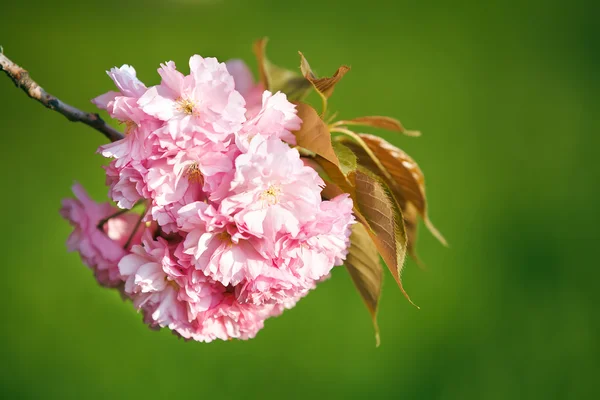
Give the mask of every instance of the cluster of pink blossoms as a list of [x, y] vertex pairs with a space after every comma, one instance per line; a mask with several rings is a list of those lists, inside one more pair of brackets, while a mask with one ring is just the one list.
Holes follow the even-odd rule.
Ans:
[[[291, 307], [345, 258], [352, 222], [352, 201], [346, 194], [324, 202], [321, 197], [323, 182], [315, 171], [304, 164], [297, 150], [292, 132], [299, 129], [302, 122], [284, 93], [264, 91], [241, 61], [223, 63], [196, 55], [190, 58], [190, 75], [182, 75], [171, 61], [157, 69], [162, 79], [161, 84], [147, 88], [136, 76], [135, 70], [127, 65], [107, 72], [119, 89], [100, 96], [92, 101], [126, 126], [126, 138], [99, 148], [101, 155], [112, 159], [106, 170], [110, 197], [119, 208], [108, 203], [98, 204], [89, 199], [80, 186], [73, 188], [77, 199], [65, 199], [61, 213], [76, 227], [68, 242], [69, 249], [80, 251], [83, 261], [92, 269], [101, 285], [119, 288], [144, 315], [145, 321], [152, 327], [167, 327], [185, 338], [203, 341], [253, 338], [267, 319]], [[118, 212], [130, 209], [136, 204], [146, 206], [146, 211], [141, 217], [133, 212]]]

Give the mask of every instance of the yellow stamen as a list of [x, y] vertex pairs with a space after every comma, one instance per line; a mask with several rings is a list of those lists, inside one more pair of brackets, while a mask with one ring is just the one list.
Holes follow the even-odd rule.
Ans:
[[125, 126], [124, 134], [127, 135], [131, 133], [137, 126], [137, 125], [134, 121], [130, 120], [127, 120], [123, 121], [119, 121], [120, 124], [124, 124]]
[[217, 235], [217, 238], [229, 246], [233, 245], [232, 244], [231, 236], [227, 231], [223, 231]]
[[195, 104], [191, 101], [192, 100], [179, 98], [176, 101], [178, 105], [177, 109], [188, 115], [192, 115], [194, 112], [194, 108]]
[[261, 200], [265, 201], [268, 205], [274, 205], [278, 203], [279, 201], [279, 197], [281, 193], [281, 189], [277, 186], [273, 185], [270, 185], [268, 189], [264, 191], [261, 195]]
[[197, 183], [203, 185], [204, 183], [204, 177], [199, 168], [199, 164], [197, 162], [193, 162], [187, 169], [184, 175], [185, 176], [187, 176], [189, 182], [192, 183]]

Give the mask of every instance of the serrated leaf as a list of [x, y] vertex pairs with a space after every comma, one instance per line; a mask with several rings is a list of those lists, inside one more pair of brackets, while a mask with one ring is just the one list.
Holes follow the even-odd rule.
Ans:
[[339, 165], [340, 169], [345, 176], [348, 176], [349, 173], [357, 169], [357, 159], [355, 154], [348, 147], [343, 144], [336, 141], [332, 143], [333, 149], [339, 161]]
[[345, 265], [371, 316], [375, 330], [376, 346], [380, 345], [379, 331], [377, 320], [377, 315], [379, 299], [381, 295], [383, 273], [380, 262], [379, 254], [368, 232], [364, 226], [360, 224], [354, 224], [352, 227], [352, 233], [350, 237], [350, 245], [349, 252], [345, 261]]
[[350, 67], [344, 65], [339, 67], [331, 77], [317, 77], [313, 72], [308, 62], [304, 56], [303, 53], [299, 52], [301, 59], [301, 70], [302, 74], [314, 87], [318, 92], [327, 98], [331, 96], [334, 90], [335, 86], [350, 69]]
[[302, 74], [308, 82], [310, 82], [322, 99], [323, 103], [323, 107], [322, 114], [325, 114], [327, 107], [327, 100], [333, 93], [335, 86], [350, 69], [350, 67], [344, 65], [339, 67], [331, 77], [318, 77], [313, 72], [308, 62], [301, 51], [299, 53], [301, 60], [300, 70]]
[[339, 162], [332, 146], [331, 137], [328, 127], [315, 110], [310, 106], [304, 103], [297, 103], [297, 114], [302, 120], [302, 125], [300, 130], [293, 132], [296, 138], [297, 145], [314, 153], [324, 158], [339, 167]]
[[[401, 150], [375, 135], [359, 134], [358, 138], [361, 143], [344, 137], [339, 137], [341, 141], [357, 155], [359, 164], [364, 166], [374, 173], [383, 177], [390, 187], [394, 196], [400, 205], [403, 212], [409, 242], [408, 247], [409, 253], [417, 263], [422, 265], [415, 251], [417, 234], [417, 215], [421, 216], [430, 231], [442, 244], [447, 246], [445, 239], [428, 218], [423, 174], [414, 160]], [[371, 151], [373, 157], [366, 152]]]
[[397, 187], [393, 192], [397, 192], [396, 197], [401, 196], [400, 203], [406, 202], [414, 204], [419, 214], [430, 231], [443, 245], [447, 246], [446, 240], [430, 221], [427, 212], [427, 205], [425, 191], [425, 182], [423, 173], [416, 162], [403, 151], [381, 138], [373, 135], [365, 134], [359, 134], [361, 138], [380, 161], [383, 166], [391, 176]]
[[266, 55], [266, 46], [269, 39], [265, 37], [256, 41], [253, 48], [258, 64], [259, 78], [266, 89], [274, 93], [278, 91], [284, 92], [290, 101], [301, 100], [312, 90], [312, 86], [301, 74], [278, 66], [269, 61]]
[[[393, 194], [398, 202], [402, 211], [405, 228], [407, 236], [407, 249], [408, 253], [415, 261], [418, 265], [423, 266], [416, 252], [416, 244], [418, 224], [418, 213], [415, 206], [411, 203], [406, 202], [403, 196], [398, 190], [395, 182], [390, 182], [384, 177], [388, 183]], [[360, 166], [365, 167], [374, 173], [380, 175], [379, 167], [375, 164], [371, 158], [359, 144], [355, 142], [345, 141], [345, 145], [353, 151], [357, 157]]]
[[353, 180], [353, 176], [348, 177], [343, 174], [339, 166], [334, 164], [322, 157], [317, 156], [313, 159], [320, 167], [320, 169], [325, 176], [323, 178], [326, 183], [326, 185], [322, 192], [322, 196], [328, 199], [330, 199], [342, 193], [348, 193], [353, 201], [353, 212], [358, 221], [370, 230], [371, 229], [366, 219], [358, 208], [356, 198], [356, 193]]
[[420, 131], [406, 130], [399, 120], [390, 117], [382, 116], [366, 116], [364, 117], [360, 117], [349, 120], [345, 120], [336, 122], [336, 125], [357, 125], [370, 126], [388, 130], [391, 131], [402, 133], [409, 136], [420, 136]]
[[391, 273], [405, 297], [414, 305], [402, 285], [401, 276], [407, 249], [407, 241], [401, 209], [385, 182], [365, 168], [360, 167], [353, 173], [356, 192], [356, 199], [358, 207], [368, 222], [372, 230], [369, 234]]

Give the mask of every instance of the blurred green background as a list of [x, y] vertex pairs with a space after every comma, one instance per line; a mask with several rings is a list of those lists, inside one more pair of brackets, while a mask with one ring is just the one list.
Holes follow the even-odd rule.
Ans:
[[72, 123], [25, 97], [5, 76], [0, 76], [2, 255], [3, 270], [0, 389], [2, 398], [207, 398], [229, 398], [584, 399], [598, 398], [599, 352], [597, 229], [599, 94], [600, 42], [597, 1], [387, 2], [168, 0], [42, 1], [8, 2], [0, 8], [0, 41], [9, 57], [29, 70], [44, 88], [73, 105], [92, 111], [91, 98], [114, 87], [104, 71], [115, 65], [133, 64], [146, 84], [158, 84], [157, 64], [173, 58], [185, 71], [189, 55], [245, 58], [256, 71], [250, 45], [264, 34], [270, 37], [269, 57], [288, 68], [299, 64], [297, 50], [302, 50], [318, 73], [330, 74], [343, 62], [353, 67], [336, 90], [330, 105], [343, 118], [376, 114], [396, 116], [409, 128], [424, 132], [418, 139], [377, 131], [415, 157], [426, 174], [432, 219], [450, 241], [451, 249], [444, 249], [422, 228], [418, 250], [428, 267], [425, 272], [409, 261], [404, 274], [405, 286], [421, 310], [409, 305], [387, 274], [379, 317], [382, 345], [376, 349], [368, 314], [344, 268], [335, 269], [331, 278], [285, 315], [271, 320], [253, 341], [186, 343], [166, 331], [150, 332], [133, 309], [113, 292], [97, 287], [91, 273], [64, 245], [71, 228], [58, 215], [61, 198], [67, 197], [74, 179], [82, 183], [97, 200], [106, 199], [101, 157], [93, 153], [105, 138], [84, 125]]

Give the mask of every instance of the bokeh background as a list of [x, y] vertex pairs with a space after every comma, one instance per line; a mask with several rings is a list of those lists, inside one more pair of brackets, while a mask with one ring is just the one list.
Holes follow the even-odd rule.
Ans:
[[376, 114], [398, 117], [407, 127], [424, 132], [418, 139], [376, 131], [415, 157], [426, 174], [432, 219], [450, 241], [451, 249], [443, 248], [422, 228], [418, 250], [428, 267], [425, 272], [409, 261], [404, 274], [406, 288], [422, 310], [410, 306], [387, 274], [379, 317], [382, 345], [375, 349], [369, 316], [344, 268], [335, 269], [332, 278], [281, 317], [270, 320], [253, 341], [187, 343], [166, 332], [149, 331], [129, 303], [123, 303], [116, 293], [98, 287], [76, 254], [66, 253], [65, 242], [71, 228], [57, 215], [61, 198], [68, 196], [74, 179], [82, 183], [98, 201], [106, 198], [101, 158], [93, 152], [106, 139], [85, 125], [75, 124], [31, 101], [0, 75], [2, 270], [0, 349], [0, 397], [8, 399], [203, 398], [293, 399], [348, 398], [465, 399], [598, 399], [599, 354], [598, 343], [598, 181], [600, 36], [598, 30], [598, 1], [525, 1], [369, 2], [187, 0], [9, 1], [0, 8], [0, 42], [8, 56], [28, 69], [48, 91], [81, 108], [92, 110], [89, 99], [113, 87], [104, 70], [129, 62], [148, 85], [158, 83], [157, 64], [172, 59], [184, 69], [191, 54], [246, 59], [256, 72], [250, 45], [260, 36], [270, 36], [269, 57], [290, 68], [299, 64], [297, 50], [302, 50], [318, 73], [330, 74], [342, 63], [352, 65], [330, 102], [343, 118]]

